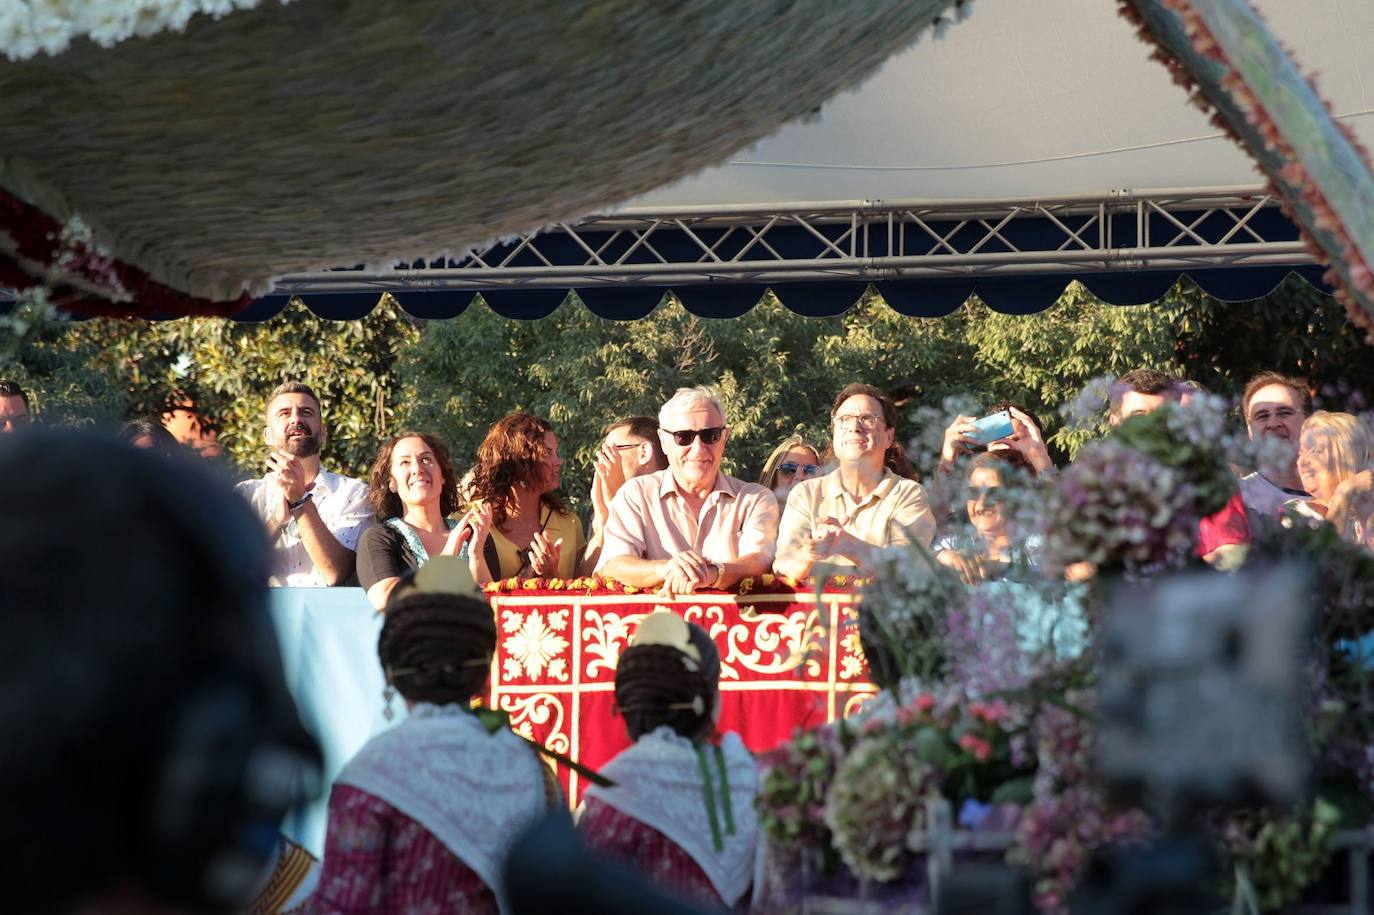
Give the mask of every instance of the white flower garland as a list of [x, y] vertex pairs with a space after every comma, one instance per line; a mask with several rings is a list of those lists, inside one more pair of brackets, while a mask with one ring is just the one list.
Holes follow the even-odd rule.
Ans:
[[[148, 36], [167, 30], [182, 31], [194, 14], [205, 13], [218, 19], [238, 10], [257, 7], [261, 0], [0, 0], [0, 52], [13, 61], [24, 60], [40, 54], [56, 55], [65, 50], [73, 40], [84, 36], [102, 47], [110, 47], [129, 38]], [[277, 0], [284, 5], [291, 0]]]

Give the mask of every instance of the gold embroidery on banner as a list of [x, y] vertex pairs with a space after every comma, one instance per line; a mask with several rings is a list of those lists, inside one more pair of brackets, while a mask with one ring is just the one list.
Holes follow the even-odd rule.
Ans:
[[817, 611], [801, 609], [788, 613], [770, 613], [757, 615], [753, 620], [730, 626], [725, 634], [726, 649], [722, 658], [722, 678], [741, 679], [732, 665], [737, 664], [744, 669], [756, 674], [774, 675], [793, 671], [803, 663], [808, 633], [818, 618]]
[[598, 670], [604, 669], [609, 673], [613, 673], [617, 666], [620, 653], [629, 641], [632, 625], [636, 626], [647, 614], [643, 612], [622, 615], [614, 612], [603, 613], [591, 609], [584, 611], [582, 632], [586, 654], [592, 657], [585, 666], [585, 676], [594, 677]]
[[512, 728], [518, 733], [530, 739], [540, 741], [550, 750], [566, 754], [570, 752], [570, 734], [566, 726], [566, 711], [563, 700], [550, 693], [538, 693], [527, 696], [502, 696], [499, 707], [510, 714]]
[[875, 694], [872, 692], [860, 692], [856, 693], [852, 693], [845, 701], [842, 713], [842, 717], [847, 718], [852, 716], [873, 698]]
[[514, 680], [522, 673], [531, 680], [539, 679], [547, 667], [549, 678], [565, 682], [568, 680], [567, 659], [558, 656], [566, 652], [570, 645], [569, 640], [556, 633], [566, 630], [569, 610], [565, 609], [548, 611], [547, 620], [540, 610], [534, 608], [526, 616], [511, 610], [503, 611], [503, 629], [510, 635], [504, 640], [503, 648], [507, 655], [503, 662], [502, 679]]

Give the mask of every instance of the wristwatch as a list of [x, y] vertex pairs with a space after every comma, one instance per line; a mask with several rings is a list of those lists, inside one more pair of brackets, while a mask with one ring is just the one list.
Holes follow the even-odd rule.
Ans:
[[313, 492], [306, 492], [301, 498], [293, 502], [288, 502], [288, 510], [293, 516], [313, 498]]
[[717, 589], [722, 589], [726, 573], [725, 566], [721, 563], [714, 563], [717, 573], [713, 582], [710, 588]]

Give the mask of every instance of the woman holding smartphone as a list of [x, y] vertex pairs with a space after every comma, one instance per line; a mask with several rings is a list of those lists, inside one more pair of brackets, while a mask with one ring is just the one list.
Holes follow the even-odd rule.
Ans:
[[459, 522], [447, 517], [459, 509], [458, 484], [447, 448], [436, 436], [415, 432], [403, 432], [382, 447], [370, 472], [370, 498], [379, 523], [365, 531], [358, 545], [357, 576], [374, 607], [383, 611], [391, 593], [405, 571], [422, 565], [435, 555], [466, 555], [474, 580], [480, 585], [493, 580], [483, 555], [492, 524], [491, 509], [483, 506], [466, 513]]
[[928, 548], [936, 527], [923, 487], [918, 483], [897, 437], [895, 404], [878, 389], [866, 384], [850, 384], [839, 393], [832, 408], [832, 447], [838, 467], [829, 475], [800, 483], [790, 492], [780, 525], [775, 572], [797, 580], [809, 576], [817, 561], [864, 568], [875, 549], [898, 543], [918, 542]]
[[[988, 451], [1011, 450], [1019, 453], [1038, 477], [1054, 466], [1043, 439], [1043, 427], [1036, 417], [1020, 405], [1009, 402], [1002, 402], [993, 405], [982, 419], [965, 415], [957, 416], [945, 431], [938, 471], [945, 474], [951, 471], [959, 457], [985, 446]], [[1003, 435], [990, 440], [985, 437], [985, 430], [993, 427], [991, 421], [998, 413], [1005, 413], [1011, 428]]]

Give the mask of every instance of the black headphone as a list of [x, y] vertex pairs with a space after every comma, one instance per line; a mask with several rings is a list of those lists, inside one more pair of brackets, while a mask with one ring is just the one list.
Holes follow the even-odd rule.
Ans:
[[[323, 782], [318, 743], [303, 729], [283, 675], [277, 642], [269, 616], [266, 586], [270, 555], [261, 523], [237, 495], [196, 458], [141, 451], [93, 433], [34, 431], [0, 449], [0, 475], [49, 462], [77, 461], [105, 472], [107, 485], [122, 486], [141, 521], [167, 534], [146, 548], [173, 552], [182, 562], [168, 573], [189, 584], [202, 602], [182, 608], [192, 619], [193, 642], [172, 657], [139, 659], [151, 671], [185, 687], [185, 695], [171, 698], [167, 728], [150, 735], [152, 765], [141, 822], [129, 822], [131, 877], [156, 902], [213, 912], [242, 910], [277, 848], [280, 821], [289, 809], [319, 795]], [[139, 607], [111, 606], [136, 626]], [[110, 716], [119, 715], [119, 696], [108, 696]]]

